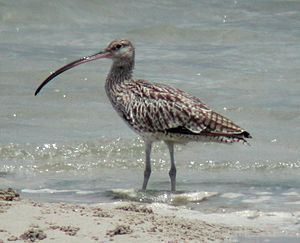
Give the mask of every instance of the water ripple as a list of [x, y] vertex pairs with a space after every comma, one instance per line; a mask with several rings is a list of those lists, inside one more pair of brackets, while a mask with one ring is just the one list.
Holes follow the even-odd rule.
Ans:
[[[133, 168], [144, 168], [144, 145], [142, 140], [138, 138], [134, 139], [106, 139], [104, 138], [100, 140], [69, 144], [44, 144], [40, 145], [26, 144], [24, 145], [11, 143], [0, 147], [0, 172], [32, 171], [37, 172], [50, 172], [79, 171], [87, 171], [96, 168], [120, 168], [124, 169]], [[192, 160], [190, 156], [187, 163], [182, 163], [178, 160], [177, 167], [182, 167], [186, 169], [222, 171], [227, 170], [248, 170], [267, 171], [285, 169], [300, 169], [300, 161], [272, 161], [268, 160], [264, 161], [222, 161], [208, 160], [204, 161], [198, 160]], [[169, 160], [167, 148], [158, 143], [154, 145], [152, 160], [153, 169], [158, 170], [169, 170]], [[184, 153], [183, 148], [177, 147], [177, 154]]]

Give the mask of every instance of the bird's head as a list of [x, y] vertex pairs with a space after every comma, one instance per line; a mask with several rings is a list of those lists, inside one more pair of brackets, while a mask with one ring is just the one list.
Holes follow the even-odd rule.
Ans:
[[128, 63], [134, 63], [134, 47], [130, 41], [128, 40], [123, 39], [119, 40], [115, 40], [108, 44], [108, 46], [103, 50], [99, 52], [92, 55], [86, 56], [76, 60], [68, 64], [67, 64], [54, 72], [43, 81], [40, 85], [35, 92], [36, 96], [44, 86], [53, 79], [57, 76], [66, 71], [76, 66], [80, 65], [84, 63], [103, 58], [109, 58], [113, 60], [117, 65], [124, 65]]
[[133, 59], [134, 57], [134, 48], [132, 44], [129, 40], [123, 39], [121, 40], [115, 40], [110, 43], [105, 50], [106, 51], [109, 53], [110, 53], [111, 57], [114, 61], [123, 61], [121, 60], [127, 61], [125, 60], [129, 61]]

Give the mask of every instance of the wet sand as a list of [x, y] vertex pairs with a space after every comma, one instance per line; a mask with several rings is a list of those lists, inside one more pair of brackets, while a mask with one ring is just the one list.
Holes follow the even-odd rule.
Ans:
[[20, 199], [19, 195], [12, 190], [2, 190], [0, 193], [0, 242], [26, 241], [31, 242], [37, 241], [48, 242], [108, 242], [112, 241], [117, 242], [236, 242], [237, 239], [243, 237], [257, 237], [268, 234], [272, 234], [275, 228], [262, 228], [261, 224], [255, 225], [255, 223], [248, 224], [241, 217], [223, 216], [223, 220], [211, 214], [206, 214], [179, 207], [175, 207], [157, 203], [149, 204], [145, 204], [124, 202], [108, 203], [86, 204], [78, 203], [74, 204], [68, 203], [43, 203], [37, 202], [27, 199]]

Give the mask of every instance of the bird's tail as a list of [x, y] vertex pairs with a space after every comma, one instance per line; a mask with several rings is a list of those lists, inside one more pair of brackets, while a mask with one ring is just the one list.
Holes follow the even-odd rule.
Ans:
[[250, 143], [245, 139], [249, 139], [253, 137], [246, 131], [243, 131], [239, 133], [230, 133], [212, 132], [202, 132], [201, 135], [209, 137], [212, 140], [224, 143], [229, 143], [240, 142], [246, 145], [250, 145]]

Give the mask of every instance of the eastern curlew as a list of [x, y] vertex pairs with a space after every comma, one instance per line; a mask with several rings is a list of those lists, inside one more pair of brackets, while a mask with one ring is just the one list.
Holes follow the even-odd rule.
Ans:
[[137, 133], [142, 137], [145, 143], [145, 164], [144, 179], [142, 189], [146, 190], [151, 171], [151, 160], [150, 156], [153, 141], [164, 141], [168, 147], [170, 154], [171, 167], [169, 171], [169, 175], [171, 180], [171, 191], [176, 191], [176, 168], [174, 158], [174, 144], [179, 143], [186, 143], [192, 141], [210, 141], [227, 143], [240, 142], [247, 143], [246, 138], [251, 138], [250, 134], [230, 120], [208, 108], [200, 99], [180, 90], [167, 85], [154, 83], [144, 80], [134, 80], [132, 77], [135, 61], [135, 49], [130, 41], [124, 39], [113, 41], [103, 50], [95, 54], [78, 59], [62, 67], [50, 75], [36, 90], [35, 94], [36, 96], [46, 84], [61, 73], [78, 65], [98, 59], [103, 58], [110, 58], [113, 62], [110, 71], [107, 76], [105, 87], [107, 95], [113, 107], [125, 122]]

